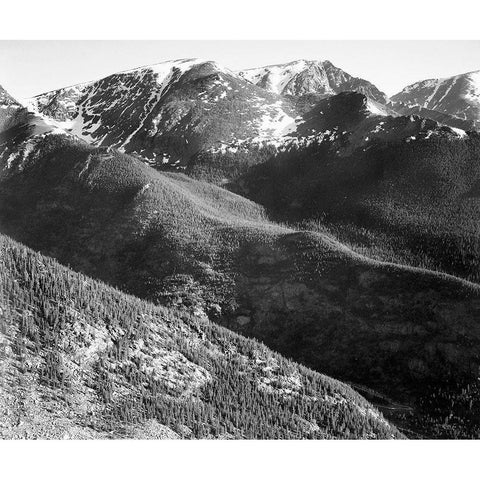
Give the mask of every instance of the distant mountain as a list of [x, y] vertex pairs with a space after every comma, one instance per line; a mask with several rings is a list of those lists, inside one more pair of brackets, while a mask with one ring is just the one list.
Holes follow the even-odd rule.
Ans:
[[466, 138], [466, 133], [462, 130], [445, 126], [433, 120], [415, 115], [401, 116], [389, 107], [378, 103], [359, 93], [353, 92], [345, 92], [320, 99], [317, 95], [298, 97], [294, 103], [301, 119], [297, 122], [295, 131], [284, 137], [275, 141], [233, 141], [228, 144], [222, 144], [196, 155], [187, 165], [186, 172], [194, 177], [222, 185], [227, 185], [241, 182], [241, 176], [245, 174], [255, 165], [270, 161], [274, 164], [277, 158], [284, 158], [302, 151], [306, 152], [316, 148], [327, 151], [333, 156], [346, 157], [353, 155], [363, 155], [365, 151], [382, 146], [394, 145], [425, 140], [433, 141], [439, 138], [447, 138], [453, 140]]
[[59, 134], [69, 137], [73, 140], [79, 139], [74, 135], [70, 134], [48, 121], [41, 115], [33, 113], [16, 101], [6, 92], [3, 89], [0, 93], [1, 97], [0, 102], [0, 156], [3, 160], [5, 168], [9, 169], [15, 159], [19, 169], [23, 168], [22, 163], [33, 152], [35, 152], [37, 143], [41, 142], [46, 136], [52, 134], [54, 135]]
[[476, 129], [480, 128], [480, 70], [441, 79], [432, 79], [420, 81], [406, 87], [399, 93], [391, 97], [392, 103], [400, 103], [407, 107], [413, 107], [417, 106], [447, 114], [473, 123]]
[[[285, 96], [265, 89], [251, 83], [256, 77], [251, 70], [235, 74], [213, 62], [190, 59], [167, 62], [118, 73], [95, 82], [69, 87], [37, 96], [28, 102], [29, 110], [52, 130], [68, 132], [93, 145], [114, 148], [124, 152], [138, 155], [153, 166], [162, 169], [191, 169], [192, 164], [197, 164], [212, 152], [255, 150], [267, 146], [279, 151], [294, 143], [307, 143], [324, 132], [344, 137], [351, 136], [348, 145], [370, 144], [373, 137], [377, 140], [391, 141], [391, 137], [400, 138], [404, 129], [401, 125], [412, 124], [408, 119], [415, 110], [391, 104], [385, 105], [386, 98], [367, 82], [352, 77], [327, 62], [295, 62], [282, 71], [285, 77], [273, 90], [293, 92], [300, 96]], [[337, 131], [341, 123], [353, 123], [348, 117], [352, 112], [339, 110], [335, 115], [335, 123], [325, 118], [322, 106], [337, 92], [346, 89], [364, 91], [365, 114], [371, 118], [366, 124], [371, 131], [365, 130], [362, 142], [357, 132]], [[455, 121], [449, 116], [439, 113], [434, 117], [458, 129], [458, 125], [468, 126], [467, 122]], [[414, 127], [405, 138], [418, 138]], [[278, 77], [277, 66], [264, 78], [270, 78], [273, 73]], [[216, 181], [218, 175], [211, 169]], [[404, 116], [407, 120], [393, 119]], [[417, 124], [427, 125], [418, 119]]]
[[362, 93], [371, 99], [382, 104], [387, 103], [387, 96], [371, 83], [363, 79], [354, 77], [334, 65], [329, 61], [318, 61], [298, 60], [289, 63], [249, 69], [241, 71], [239, 75], [256, 85], [278, 94], [285, 95], [303, 95], [313, 93], [327, 95], [331, 95], [346, 91], [354, 91]]
[[238, 75], [212, 62], [194, 59], [167, 62], [118, 73], [97, 81], [66, 88], [36, 96], [27, 102], [30, 110], [43, 116], [45, 120], [97, 146], [111, 146], [125, 152], [138, 154], [158, 165], [171, 164], [181, 165], [198, 151], [210, 148], [217, 143], [250, 138], [267, 139], [282, 136], [295, 129], [295, 112], [288, 100], [257, 87], [246, 81]]
[[394, 103], [396, 104], [389, 103], [388, 105], [397, 115], [406, 116], [415, 115], [417, 116], [434, 120], [439, 123], [450, 127], [456, 129], [467, 131], [475, 130], [475, 121], [466, 120], [438, 111], [429, 109], [419, 106], [407, 106], [401, 103]]
[[21, 106], [1, 85], [0, 88], [0, 105], [3, 109], [9, 106], [14, 106], [19, 107]]

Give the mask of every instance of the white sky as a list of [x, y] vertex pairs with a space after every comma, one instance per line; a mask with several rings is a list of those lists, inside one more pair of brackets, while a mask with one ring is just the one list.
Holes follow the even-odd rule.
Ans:
[[275, 41], [236, 40], [200, 41], [84, 41], [21, 41], [2, 40], [0, 44], [0, 84], [15, 97], [20, 99], [65, 86], [96, 79], [118, 71], [173, 59], [195, 57], [213, 60], [233, 70], [286, 62], [297, 59], [328, 60], [352, 75], [367, 79], [390, 96], [409, 84], [427, 78], [445, 77], [480, 69], [480, 41], [382, 41], [378, 40], [340, 41], [300, 41], [295, 40]]

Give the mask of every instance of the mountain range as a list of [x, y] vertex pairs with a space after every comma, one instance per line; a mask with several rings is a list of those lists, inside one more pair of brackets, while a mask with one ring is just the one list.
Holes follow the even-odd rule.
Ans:
[[227, 143], [234, 139], [243, 140], [248, 138], [267, 139], [284, 135], [295, 128], [295, 110], [289, 101], [278, 95], [272, 94], [245, 81], [238, 75], [212, 62], [191, 59], [164, 63], [115, 74], [98, 81], [43, 94], [33, 98], [27, 103], [30, 109], [48, 119], [52, 124], [71, 132], [95, 145], [114, 147], [122, 151], [139, 154], [155, 163], [181, 165], [188, 158], [219, 143]]
[[[317, 99], [347, 91], [354, 91], [364, 94], [369, 100], [369, 106], [373, 113], [392, 115], [404, 115], [417, 114], [455, 128], [476, 129], [478, 125], [478, 71], [445, 79], [428, 80], [411, 85], [390, 99], [369, 81], [353, 77], [328, 61], [311, 61], [301, 60], [284, 64], [233, 72], [215, 62], [196, 59], [171, 61], [118, 73], [97, 81], [85, 83], [38, 95], [25, 101], [29, 109], [42, 115], [56, 125], [100, 146], [112, 146], [130, 153], [137, 153], [157, 163], [171, 164], [178, 163], [204, 149], [234, 141], [273, 141], [290, 135], [302, 121], [302, 113], [310, 95]], [[298, 104], [298, 97], [303, 98], [302, 105]]]
[[[100, 80], [38, 95], [22, 105], [1, 89], [0, 170], [0, 228], [4, 262], [0, 301], [4, 319], [2, 342], [10, 354], [1, 360], [8, 375], [2, 436], [12, 438], [24, 436], [229, 438], [309, 438], [476, 437], [480, 433], [478, 392], [480, 291], [477, 269], [480, 260], [478, 199], [480, 134], [458, 125], [476, 125], [470, 110], [463, 117], [442, 102], [425, 103], [413, 89], [389, 99], [370, 82], [352, 77], [330, 63], [301, 61], [235, 73], [213, 62], [191, 59], [168, 62], [114, 74]], [[466, 90], [452, 88], [448, 94], [462, 99]]]

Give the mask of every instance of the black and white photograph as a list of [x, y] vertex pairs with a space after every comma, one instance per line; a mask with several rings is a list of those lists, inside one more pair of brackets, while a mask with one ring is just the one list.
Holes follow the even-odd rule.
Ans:
[[[172, 441], [179, 451], [205, 439], [211, 456], [220, 445], [273, 445], [274, 449], [297, 439], [296, 448], [368, 445], [373, 456], [377, 445], [424, 445], [430, 439], [446, 446], [480, 438], [480, 39], [407, 38], [399, 39], [279, 38], [180, 38], [114, 38], [55, 38], [54, 28], [48, 38], [1, 38], [0, 47], [0, 445], [42, 445], [53, 456], [57, 445], [128, 445], [131, 440], [147, 441], [159, 452]], [[375, 28], [366, 15], [362, 20], [364, 28]], [[342, 27], [341, 16], [329, 19]]]

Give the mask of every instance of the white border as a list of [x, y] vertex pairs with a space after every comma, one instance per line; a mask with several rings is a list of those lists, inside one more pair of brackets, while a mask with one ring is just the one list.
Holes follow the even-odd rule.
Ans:
[[[225, 0], [172, 0], [168, 2], [149, 0], [122, 1], [79, 0], [71, 3], [64, 0], [10, 0], [0, 6], [0, 37], [4, 39], [302, 39], [476, 39], [480, 37], [478, 0], [459, 1], [383, 0], [346, 0], [323, 2], [316, 0], [241, 0], [229, 3]], [[99, 442], [4, 442], [0, 442], [0, 462], [3, 478], [47, 480], [64, 479], [148, 479], [152, 478], [265, 479], [349, 478], [362, 479], [473, 478], [477, 470], [478, 442], [452, 441], [329, 442], [321, 441], [237, 442], [215, 441], [159, 442], [121, 441]]]
[[318, 39], [479, 39], [479, 0], [396, 0], [235, 0], [78, 0], [71, 2], [64, 0], [5, 0], [0, 7], [0, 37], [6, 39], [180, 39], [301, 39], [305, 40]]
[[458, 479], [476, 478], [479, 442], [473, 441], [235, 441], [74, 441], [2, 442], [0, 452], [3, 478], [46, 480], [100, 480], [120, 479], [139, 480], [159, 478], [225, 480], [283, 479], [296, 480], [324, 478], [335, 479], [375, 480]]

